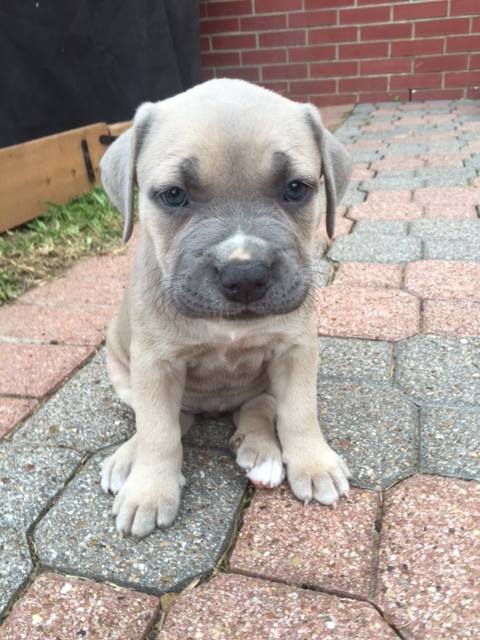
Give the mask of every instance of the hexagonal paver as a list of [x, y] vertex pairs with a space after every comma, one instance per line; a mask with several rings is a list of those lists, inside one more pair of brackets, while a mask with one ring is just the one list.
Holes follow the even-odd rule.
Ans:
[[396, 640], [397, 636], [372, 606], [367, 603], [344, 599], [329, 595], [233, 574], [220, 574], [195, 589], [185, 592], [177, 599], [168, 613], [157, 640], [185, 640], [193, 638], [241, 640], [245, 638], [258, 639], [275, 638], [293, 640], [348, 640], [364, 638], [379, 640]]
[[420, 468], [421, 472], [480, 480], [480, 407], [467, 408], [461, 407], [454, 408], [425, 406], [421, 411], [420, 452]]
[[408, 640], [438, 640], [443, 637], [452, 640], [472, 640], [480, 636], [480, 610], [479, 605], [480, 539], [478, 525], [480, 518], [480, 485], [459, 480], [425, 476], [415, 476], [399, 484], [386, 494], [379, 558], [379, 577], [377, 603]]
[[116, 531], [111, 513], [113, 498], [102, 493], [100, 487], [100, 463], [107, 453], [97, 454], [67, 488], [57, 502], [36, 527], [34, 536], [39, 558], [46, 565], [60, 571], [113, 582], [157, 593], [173, 590], [178, 591], [195, 577], [211, 570], [228, 544], [232, 526], [241, 504], [246, 482], [244, 476], [235, 466], [232, 459], [221, 452], [196, 449], [185, 451], [184, 473], [188, 483], [183, 493], [180, 513], [173, 526], [163, 531], [157, 531], [141, 540], [120, 537]]
[[75, 640], [86, 638], [93, 640], [143, 640], [153, 625], [159, 605], [158, 599], [153, 596], [103, 584], [57, 575], [50, 572], [38, 576], [15, 606], [12, 612], [0, 629], [0, 637], [4, 640], [44, 640], [48, 639]]
[[423, 332], [430, 333], [448, 335], [471, 336], [480, 336], [480, 303], [462, 300], [425, 300], [423, 306]]
[[[2, 525], [0, 528], [0, 615], [1, 615], [17, 591], [22, 585], [28, 576], [33, 567], [26, 538], [24, 532], [19, 532], [16, 528], [6, 527]], [[2, 630], [0, 627], [0, 636], [3, 640]]]
[[363, 381], [392, 383], [393, 365], [393, 345], [385, 342], [355, 339], [333, 338], [319, 338], [319, 355], [318, 374], [319, 378], [325, 378], [350, 379]]
[[397, 378], [399, 387], [410, 397], [420, 404], [446, 404], [451, 406], [480, 404], [480, 338], [458, 338], [421, 335], [402, 342], [397, 345]]
[[336, 382], [326, 379], [321, 379], [318, 384], [318, 412], [320, 425], [329, 443], [346, 461], [353, 475], [353, 484], [365, 488], [378, 490], [389, 486], [396, 481], [411, 474], [416, 469], [418, 422], [417, 410], [402, 394], [388, 385], [354, 381]]
[[400, 288], [403, 275], [403, 269], [400, 265], [377, 264], [373, 264], [358, 262], [348, 262], [340, 264], [335, 274], [334, 284], [351, 285], [356, 285], [362, 287], [373, 287]]
[[35, 400], [28, 400], [6, 397], [8, 398], [0, 398], [0, 437], [4, 436], [7, 433], [21, 420], [30, 413], [34, 406], [37, 404]]
[[388, 340], [397, 340], [413, 335], [418, 332], [419, 315], [419, 300], [406, 292], [389, 289], [353, 287], [333, 285], [317, 292], [317, 328], [319, 335], [342, 336]]
[[245, 515], [243, 524], [230, 561], [230, 569], [241, 573], [293, 584], [351, 593], [368, 598], [371, 589], [373, 554], [377, 536], [375, 526], [378, 504], [378, 495], [372, 492], [355, 489], [350, 492], [348, 497], [341, 499], [335, 509], [315, 503], [304, 505], [293, 497], [287, 487], [283, 486], [274, 491], [257, 491]]
[[433, 299], [455, 299], [480, 301], [480, 264], [465, 262], [424, 260], [424, 261], [411, 263], [406, 266], [404, 287], [408, 291], [422, 298]]
[[347, 236], [343, 236], [335, 240], [328, 253], [328, 257], [334, 261], [343, 262], [397, 263], [419, 260], [422, 256], [422, 248], [420, 239], [411, 236], [395, 235], [384, 235], [372, 233], [371, 235], [354, 233]]
[[73, 473], [81, 461], [79, 454], [70, 450], [36, 445], [30, 445], [16, 446], [10, 443], [1, 443], [0, 448], [0, 503], [2, 507], [2, 526], [15, 527], [20, 531], [26, 529], [38, 516], [42, 510], [64, 485], [67, 480]]

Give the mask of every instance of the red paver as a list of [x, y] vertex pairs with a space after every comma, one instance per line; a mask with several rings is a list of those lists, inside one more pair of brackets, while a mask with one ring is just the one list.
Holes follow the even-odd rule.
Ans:
[[471, 300], [480, 302], [480, 264], [471, 262], [432, 260], [426, 260], [409, 263], [405, 268], [405, 282], [404, 286], [406, 290], [417, 295], [422, 298], [435, 299], [458, 299]]
[[[349, 233], [353, 225], [353, 221], [343, 216], [337, 215], [335, 222], [335, 229], [334, 238], [338, 238], [339, 236], [346, 235]], [[325, 226], [322, 222], [317, 231], [317, 237], [318, 239], [330, 242], [327, 236]]]
[[480, 336], [480, 303], [462, 300], [425, 300], [423, 307], [423, 331], [426, 333], [435, 333], [449, 335], [476, 336]]
[[414, 201], [427, 205], [436, 205], [440, 209], [445, 205], [458, 207], [459, 210], [463, 210], [468, 207], [475, 206], [480, 204], [480, 194], [478, 188], [473, 187], [442, 187], [444, 188], [433, 187], [418, 189], [414, 192]]
[[339, 285], [333, 285], [317, 292], [317, 327], [319, 335], [353, 337], [386, 340], [399, 340], [416, 334], [419, 329], [419, 300], [406, 292], [389, 289], [375, 288], [367, 288]]
[[381, 141], [377, 139], [364, 139], [360, 138], [355, 143], [347, 144], [347, 148], [351, 151], [361, 150], [374, 149], [378, 149], [381, 145]]
[[[371, 164], [371, 168], [376, 171], [394, 172], [399, 171], [399, 162], [398, 157], [388, 157], [381, 160], [378, 160]], [[406, 157], [401, 159], [401, 171], [420, 169], [425, 166], [423, 159], [412, 157]]]
[[355, 164], [353, 169], [351, 178], [351, 182], [359, 182], [364, 180], [368, 180], [374, 177], [374, 171], [370, 170], [366, 165], [362, 164]]
[[28, 415], [36, 404], [35, 400], [29, 400], [3, 397], [5, 398], [0, 398], [0, 437], [2, 437], [8, 433], [15, 425], [27, 415]]
[[[426, 161], [427, 167], [436, 167], [443, 168], [452, 167], [459, 168], [463, 167], [463, 160], [465, 156], [464, 152], [452, 153], [448, 154], [426, 154], [421, 157]], [[403, 167], [403, 160], [402, 165]]]
[[426, 124], [425, 118], [421, 116], [406, 115], [402, 115], [399, 119], [395, 121], [395, 127], [415, 127], [420, 126]]
[[355, 220], [366, 219], [385, 219], [408, 220], [421, 218], [423, 214], [423, 207], [418, 203], [412, 201], [412, 195], [410, 191], [400, 191], [374, 191], [370, 193], [364, 203], [353, 205], [350, 210], [349, 217]]
[[240, 575], [220, 574], [193, 590], [184, 592], [174, 603], [168, 613], [158, 640], [368, 640], [396, 640], [397, 636], [372, 606], [366, 603], [300, 589]]
[[377, 602], [408, 640], [472, 640], [480, 637], [480, 537], [479, 533], [480, 511], [480, 485], [472, 482], [429, 476], [415, 476], [401, 483], [386, 493], [379, 559], [379, 577]]
[[142, 640], [153, 625], [159, 603], [158, 598], [145, 594], [105, 585], [100, 583], [47, 573], [37, 577], [25, 594], [17, 603], [12, 612], [0, 629], [0, 640], [77, 640], [84, 638], [91, 640]]
[[19, 299], [19, 303], [32, 303], [61, 306], [116, 305], [121, 301], [126, 284], [131, 263], [131, 255], [119, 255], [117, 256], [104, 256], [91, 258], [78, 263], [63, 276], [43, 286], [38, 287], [28, 292]]
[[234, 571], [289, 583], [346, 592], [367, 598], [369, 594], [374, 547], [376, 537], [375, 524], [378, 502], [377, 495], [373, 492], [353, 489], [347, 498], [342, 498], [335, 509], [312, 503], [305, 506], [294, 498], [286, 485], [274, 491], [258, 491], [245, 515], [244, 523], [230, 561], [230, 568]]
[[112, 306], [83, 307], [58, 307], [34, 305], [27, 305], [15, 303], [0, 309], [0, 337], [74, 345], [89, 345], [98, 346], [103, 341], [108, 324], [115, 310]]
[[90, 347], [80, 347], [53, 345], [14, 344], [0, 343], [0, 394], [36, 397], [42, 397], [51, 391], [68, 375], [83, 363], [94, 350]]
[[462, 218], [477, 218], [477, 212], [475, 206], [469, 205], [458, 204], [454, 202], [446, 202], [440, 205], [434, 204], [425, 206], [424, 211], [424, 217], [429, 218], [441, 218], [445, 219]]
[[341, 263], [338, 268], [335, 275], [335, 284], [355, 285], [363, 287], [375, 287], [400, 288], [403, 273], [403, 269], [400, 265], [378, 264], [372, 264], [360, 262], [352, 262], [350, 263]]

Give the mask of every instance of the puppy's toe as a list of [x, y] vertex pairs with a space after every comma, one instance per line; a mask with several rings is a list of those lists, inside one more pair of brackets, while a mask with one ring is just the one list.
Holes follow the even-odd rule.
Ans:
[[314, 479], [313, 484], [313, 497], [322, 504], [327, 505], [333, 505], [338, 501], [339, 495], [331, 478], [329, 475], [324, 475]]
[[294, 461], [288, 468], [288, 477], [290, 486], [295, 496], [305, 502], [309, 502], [312, 498], [324, 505], [334, 505], [343, 495], [347, 495], [349, 488], [348, 477], [350, 473], [347, 466], [339, 456], [332, 449], [328, 448], [301, 461]]
[[121, 490], [130, 473], [134, 459], [136, 444], [135, 436], [119, 447], [116, 452], [103, 461], [101, 471], [101, 486], [103, 491], [107, 493], [109, 492], [116, 494]]
[[255, 449], [245, 445], [243, 442], [239, 447], [236, 454], [236, 463], [242, 468], [247, 471], [249, 471], [254, 468], [255, 465], [258, 458], [258, 453]]
[[273, 488], [279, 486], [285, 478], [284, 466], [280, 456], [272, 456], [264, 459], [253, 466], [247, 474], [247, 476], [254, 485], [258, 487]]

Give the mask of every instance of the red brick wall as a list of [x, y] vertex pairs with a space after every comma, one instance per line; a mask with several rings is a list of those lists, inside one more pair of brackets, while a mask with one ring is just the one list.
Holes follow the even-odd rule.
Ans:
[[298, 100], [309, 100], [319, 105], [388, 100], [431, 99], [480, 98], [480, 24], [480, 0], [273, 0], [201, 0], [201, 43], [205, 79], [225, 76], [243, 78], [263, 85]]

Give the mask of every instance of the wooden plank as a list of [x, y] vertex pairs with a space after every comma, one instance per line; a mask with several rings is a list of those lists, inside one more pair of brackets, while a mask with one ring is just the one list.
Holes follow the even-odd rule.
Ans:
[[92, 125], [9, 147], [0, 150], [0, 232], [26, 222], [45, 211], [47, 202], [62, 203], [90, 189], [92, 185], [88, 178], [81, 146], [82, 139], [87, 140], [91, 160], [97, 182], [99, 178], [99, 161], [107, 147], [99, 142], [99, 135], [109, 135], [110, 131], [105, 122]]
[[111, 124], [108, 125], [110, 131], [110, 135], [114, 136], [118, 136], [125, 131], [131, 126], [132, 122], [133, 121], [125, 121], [123, 122]]

